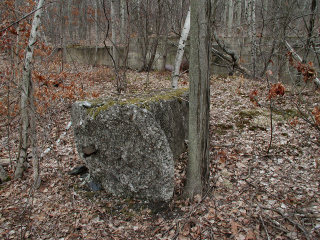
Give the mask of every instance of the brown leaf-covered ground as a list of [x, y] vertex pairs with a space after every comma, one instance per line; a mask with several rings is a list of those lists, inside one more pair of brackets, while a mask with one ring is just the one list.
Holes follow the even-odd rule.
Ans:
[[[70, 107], [72, 102], [82, 97], [107, 96], [116, 94], [113, 70], [103, 67], [78, 66], [65, 65], [63, 73], [59, 73], [60, 66], [49, 63], [37, 67], [34, 74], [37, 100], [39, 140], [39, 148], [41, 155], [41, 173], [42, 183], [39, 189], [32, 189], [32, 167], [30, 166], [22, 179], [9, 181], [0, 185], [0, 239], [240, 239], [320, 239], [319, 160], [319, 131], [314, 127], [314, 123], [306, 123], [302, 118], [311, 119], [311, 111], [319, 103], [319, 92], [306, 87], [300, 95], [288, 87], [283, 97], [279, 96], [272, 99], [272, 129], [270, 118], [270, 106], [268, 84], [239, 77], [212, 76], [211, 83], [210, 155], [211, 164], [210, 188], [203, 198], [197, 196], [193, 199], [180, 199], [186, 175], [187, 153], [182, 155], [176, 165], [176, 188], [174, 197], [170, 203], [155, 203], [130, 199], [121, 199], [110, 196], [103, 192], [89, 192], [82, 186], [79, 178], [67, 175], [68, 171], [83, 164], [79, 158], [74, 147], [72, 128], [70, 124]], [[127, 71], [128, 89], [130, 94], [143, 91], [170, 87], [170, 74], [157, 72], [147, 73]], [[16, 157], [18, 145], [18, 117], [12, 117], [9, 137], [4, 123], [1, 128], [1, 159], [9, 157], [9, 148], [12, 159]], [[185, 87], [189, 77], [185, 74], [179, 85]], [[13, 176], [12, 168], [6, 167], [9, 174]], [[300, 114], [297, 107], [308, 114]], [[6, 122], [6, 116], [1, 116], [2, 121]], [[32, 154], [28, 160], [32, 165]]]

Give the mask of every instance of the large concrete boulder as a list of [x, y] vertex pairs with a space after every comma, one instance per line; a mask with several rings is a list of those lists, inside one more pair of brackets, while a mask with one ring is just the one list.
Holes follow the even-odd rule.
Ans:
[[116, 196], [129, 197], [159, 201], [168, 201], [173, 196], [174, 180], [174, 158], [180, 155], [185, 149], [184, 141], [187, 137], [188, 128], [188, 102], [184, 99], [187, 97], [186, 90], [182, 90], [149, 97], [130, 99], [110, 99], [76, 102], [72, 108], [72, 117], [76, 147], [80, 156], [85, 162], [94, 180], [100, 183], [107, 192]]

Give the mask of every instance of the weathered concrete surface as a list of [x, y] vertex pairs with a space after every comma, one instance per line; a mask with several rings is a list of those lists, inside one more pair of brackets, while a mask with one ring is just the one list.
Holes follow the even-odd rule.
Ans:
[[168, 201], [173, 196], [174, 180], [174, 157], [178, 156], [185, 150], [184, 141], [187, 136], [188, 102], [181, 98], [186, 97], [182, 93], [178, 96], [170, 93], [168, 99], [168, 94], [163, 98], [143, 99], [118, 103], [110, 100], [76, 102], [72, 109], [72, 117], [74, 130], [75, 142], [79, 155], [84, 159], [92, 177], [103, 186], [106, 191], [116, 196], [131, 197], [160, 201]]
[[188, 104], [185, 100], [177, 99], [173, 99], [169, 101], [162, 101], [152, 103], [149, 110], [153, 115], [155, 119], [161, 128], [164, 132], [168, 141], [171, 151], [172, 151], [174, 160], [178, 158], [182, 153], [186, 151], [185, 139], [188, 139]]

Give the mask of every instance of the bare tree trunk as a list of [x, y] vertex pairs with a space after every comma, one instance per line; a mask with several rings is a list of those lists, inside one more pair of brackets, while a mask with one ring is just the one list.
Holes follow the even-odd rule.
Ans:
[[98, 44], [99, 40], [98, 29], [98, 0], [95, 0], [94, 4], [95, 6], [95, 35], [96, 33], [95, 39], [96, 37], [95, 42], [95, 49], [94, 62], [94, 66], [98, 65], [97, 64], [97, 58]]
[[250, 20], [250, 4], [251, 0], [244, 0], [244, 7], [245, 13], [245, 17], [248, 27], [247, 29], [249, 37], [251, 35]]
[[[21, 178], [25, 168], [27, 153], [28, 146], [29, 128], [29, 117], [28, 110], [32, 115], [31, 111], [32, 103], [30, 106], [30, 101], [31, 101], [30, 97], [32, 93], [31, 74], [31, 63], [33, 56], [34, 45], [36, 42], [37, 30], [40, 25], [41, 21], [40, 19], [42, 11], [44, 0], [40, 0], [37, 7], [38, 11], [36, 11], [34, 17], [30, 34], [29, 41], [26, 51], [25, 60], [23, 71], [22, 87], [21, 94], [21, 110], [22, 140], [20, 152], [16, 170], [15, 173], [15, 178]], [[37, 150], [36, 127], [35, 118], [31, 116], [31, 130], [33, 131], [31, 135], [32, 139], [33, 160], [34, 176], [34, 183], [37, 188], [40, 184], [39, 169], [39, 163]]]
[[[224, 1], [224, 10], [223, 10], [224, 12], [222, 18], [223, 18], [222, 20], [222, 24], [223, 26], [227, 26], [227, 24], [228, 18], [229, 1], [230, 0], [225, 0], [227, 1]], [[228, 31], [227, 27], [226, 28], [226, 30], [221, 32], [223, 33], [223, 37], [227, 36], [228, 32]]]
[[[17, 34], [16, 39], [15, 58], [15, 64], [18, 69], [19, 66], [19, 58], [20, 46], [19, 48], [20, 44], [19, 45], [20, 41], [20, 26], [21, 25], [17, 24], [17, 28], [16, 30]], [[18, 78], [17, 84], [20, 85], [20, 75], [18, 70], [17, 74]], [[16, 0], [15, 3], [15, 9], [18, 9], [18, 0]]]
[[308, 55], [309, 55], [312, 43], [313, 32], [314, 30], [315, 20], [317, 4], [317, 0], [312, 0], [311, 6], [310, 8], [311, 12], [308, 29], [307, 28], [308, 34], [308, 35], [305, 48], [305, 52], [302, 63], [306, 63], [307, 61]]
[[179, 31], [180, 29], [179, 33], [183, 27], [183, 4], [184, 0], [180, 0], [178, 3], [179, 7], [178, 7], [179, 9], [178, 10], [180, 14], [181, 12], [179, 21], [180, 22]]
[[[168, 46], [168, 39], [169, 29], [168, 24], [169, 26], [169, 21], [166, 21], [164, 27], [164, 32], [162, 48], [161, 50], [163, 55], [163, 60], [162, 58], [160, 69], [163, 70], [165, 69], [166, 61], [167, 63]], [[170, 5], [171, 7], [171, 3], [169, 3]]]
[[143, 16], [143, 14], [141, 14], [145, 11], [145, 7], [144, 4], [141, 4], [140, 0], [137, 0], [137, 17], [139, 26], [137, 30], [138, 32], [138, 41], [140, 45], [143, 64], [140, 70], [138, 71], [143, 71], [147, 70], [147, 56], [149, 44], [148, 30], [148, 23], [147, 16]]
[[155, 37], [153, 41], [152, 42], [149, 61], [147, 68], [147, 71], [150, 71], [152, 68], [153, 63], [154, 63], [157, 52], [157, 49], [159, 44], [159, 40], [162, 33], [163, 28], [162, 27], [163, 22], [162, 19], [163, 9], [163, 5], [161, 2], [161, 0], [157, 0], [157, 14], [153, 17], [155, 17]]
[[248, 14], [248, 19], [250, 31], [249, 30], [250, 36], [249, 34], [251, 45], [251, 57], [252, 71], [252, 75], [254, 79], [256, 76], [256, 68], [257, 54], [257, 50], [256, 31], [256, 13], [255, 15], [256, 7], [256, 0], [249, 0], [248, 9], [247, 8]]
[[122, 80], [120, 75], [119, 68], [119, 61], [117, 39], [117, 30], [116, 25], [117, 21], [116, 17], [117, 17], [116, 13], [115, 4], [115, 0], [111, 0], [111, 25], [112, 37], [111, 39], [112, 43], [112, 54], [113, 60], [116, 76], [116, 82], [117, 92], [120, 93], [123, 91], [124, 92], [126, 91], [126, 87], [123, 82], [123, 78]]
[[64, 70], [64, 38], [64, 34], [65, 30], [64, 25], [66, 24], [64, 24], [63, 9], [63, 0], [60, 0], [59, 4], [60, 12], [59, 10], [60, 24], [60, 38], [61, 58], [61, 67], [60, 72], [63, 72]]
[[88, 24], [87, 25], [86, 12], [86, 2], [84, 1], [80, 1], [80, 8], [79, 12], [80, 12], [79, 18], [80, 17], [79, 33], [80, 39], [78, 40], [84, 40], [86, 43], [87, 38]]
[[253, 72], [252, 70], [253, 78], [257, 77], [256, 76], [256, 71], [257, 53], [257, 39], [256, 22], [256, 0], [252, 0], [252, 11], [251, 16], [252, 22], [251, 20], [252, 34], [252, 56]]
[[210, 32], [211, 26], [211, 0], [191, 0], [191, 31], [190, 74], [189, 97], [189, 157], [187, 169], [187, 180], [184, 195], [186, 197], [192, 197], [198, 194], [202, 195], [207, 191], [209, 176], [209, 135], [210, 89], [209, 81], [210, 83], [209, 73], [211, 57], [211, 36]]
[[241, 19], [242, 7], [242, 0], [237, 0], [236, 9], [236, 14], [237, 12], [236, 19], [236, 23], [237, 27], [239, 27], [241, 23]]
[[31, 80], [30, 82], [30, 105], [29, 109], [30, 121], [30, 139], [32, 151], [33, 170], [34, 186], [35, 188], [39, 188], [39, 187], [41, 183], [40, 173], [39, 152], [37, 141], [37, 137], [36, 116], [36, 111], [34, 103], [33, 90], [33, 84]]
[[111, 0], [111, 24], [112, 24], [111, 28], [112, 34], [113, 56], [115, 64], [116, 72], [118, 68], [117, 44], [117, 40], [116, 25], [116, 19], [115, 4], [115, 0]]
[[124, 0], [120, 0], [120, 24], [121, 22], [120, 27], [120, 40], [121, 44], [124, 44], [125, 40], [125, 30], [127, 29], [126, 24], [125, 17], [126, 17], [125, 13], [126, 7], [126, 1]]
[[74, 39], [73, 38], [73, 27], [74, 27], [72, 23], [72, 9], [71, 11], [72, 0], [68, 0], [67, 10], [68, 12], [68, 23], [69, 39], [68, 43], [69, 45], [71, 41], [72, 43]]
[[227, 36], [230, 37], [231, 37], [232, 33], [233, 23], [233, 18], [234, 8], [234, 4], [233, 0], [229, 0], [228, 3], [229, 1], [228, 14], [228, 29], [227, 27], [228, 31]]
[[266, 1], [262, 3], [262, 4], [263, 9], [264, 7], [263, 12], [268, 13], [269, 9], [270, 2], [268, 1]]
[[175, 60], [175, 64], [174, 69], [172, 75], [172, 88], [176, 89], [177, 87], [178, 89], [178, 82], [180, 75], [179, 70], [180, 72], [180, 67], [184, 53], [185, 45], [187, 38], [189, 34], [190, 28], [190, 7], [189, 10], [187, 14], [184, 26], [182, 32], [181, 37], [179, 41], [179, 44], [177, 54]]

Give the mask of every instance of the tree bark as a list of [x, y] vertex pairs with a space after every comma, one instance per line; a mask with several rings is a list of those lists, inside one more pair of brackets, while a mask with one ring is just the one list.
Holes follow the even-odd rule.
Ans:
[[162, 58], [160, 69], [164, 71], [165, 70], [165, 66], [167, 61], [168, 47], [168, 36], [170, 31], [169, 26], [174, 23], [172, 22], [170, 25], [169, 11], [172, 7], [172, 0], [169, 0], [167, 4], [168, 4], [167, 8], [165, 10], [164, 18], [164, 22], [163, 39], [162, 37], [163, 45], [162, 43], [163, 60]]
[[73, 35], [73, 28], [74, 26], [72, 22], [72, 7], [71, 9], [72, 4], [72, 0], [68, 0], [67, 10], [68, 12], [68, 28], [69, 36], [69, 40], [68, 44], [73, 43], [74, 40]]
[[61, 58], [61, 65], [60, 72], [63, 72], [64, 70], [64, 55], [65, 43], [64, 45], [65, 40], [64, 37], [65, 29], [64, 24], [65, 26], [65, 22], [63, 14], [63, 0], [60, 0], [59, 5], [59, 9], [60, 31], [60, 38]]
[[312, 39], [314, 31], [315, 19], [316, 16], [317, 2], [316, 0], [312, 0], [311, 7], [311, 12], [308, 29], [307, 28], [308, 34], [308, 35], [305, 47], [305, 52], [302, 63], [306, 63], [307, 61], [308, 56], [311, 48], [312, 43]]
[[191, 30], [190, 73], [189, 96], [189, 157], [187, 169], [187, 180], [184, 195], [186, 197], [192, 197], [199, 194], [202, 195], [207, 191], [209, 178], [209, 134], [210, 100], [210, 82], [209, 73], [211, 57], [211, 37], [210, 33], [211, 25], [211, 0], [191, 0]]
[[95, 35], [96, 33], [95, 39], [96, 37], [95, 42], [95, 49], [94, 62], [94, 66], [98, 65], [97, 64], [97, 59], [98, 45], [99, 41], [98, 28], [98, 0], [96, 0], [94, 1], [95, 13]]
[[236, 18], [236, 26], [239, 27], [240, 27], [241, 21], [242, 5], [242, 0], [237, 0], [236, 9], [236, 15], [237, 13]]
[[40, 172], [39, 151], [38, 145], [37, 142], [37, 136], [36, 115], [36, 111], [34, 103], [34, 96], [33, 98], [34, 90], [32, 81], [30, 81], [30, 105], [29, 109], [30, 121], [30, 140], [32, 151], [33, 170], [34, 186], [35, 188], [39, 188], [41, 183]]
[[228, 28], [227, 30], [228, 22], [228, 17], [229, 1], [228, 0], [224, 1], [224, 7], [222, 17], [222, 25], [226, 27], [224, 28], [226, 29], [222, 30], [222, 36], [225, 37], [228, 35]]
[[[40, 19], [42, 11], [44, 0], [39, 0], [37, 8], [38, 9], [35, 13], [30, 34], [28, 45], [26, 49], [26, 52], [23, 70], [23, 74], [21, 90], [21, 100], [20, 104], [21, 112], [21, 123], [22, 129], [21, 136], [21, 147], [18, 160], [17, 167], [15, 173], [15, 178], [21, 178], [23, 173], [25, 169], [27, 153], [30, 123], [29, 120], [30, 113], [33, 114], [35, 110], [31, 108], [30, 101], [31, 101], [30, 97], [32, 93], [31, 74], [31, 64], [33, 56], [34, 45], [36, 42], [37, 30], [40, 25], [41, 21]], [[32, 126], [31, 130], [34, 131], [31, 135], [32, 139], [33, 160], [34, 176], [34, 183], [37, 188], [40, 184], [39, 169], [39, 160], [37, 154], [37, 146], [35, 118], [31, 117], [31, 126]]]
[[181, 37], [179, 41], [179, 44], [177, 54], [175, 60], [175, 64], [174, 69], [172, 75], [172, 87], [173, 89], [177, 89], [178, 87], [178, 82], [180, 75], [180, 67], [184, 53], [185, 45], [187, 38], [189, 34], [190, 28], [190, 7], [189, 10], [187, 14], [184, 26], [182, 32]]
[[256, 67], [257, 57], [257, 53], [256, 26], [256, 13], [255, 15], [256, 7], [256, 0], [249, 0], [247, 12], [248, 16], [248, 20], [250, 31], [249, 29], [249, 34], [251, 46], [251, 55], [252, 73], [252, 77], [255, 78], [256, 76]]
[[124, 0], [120, 0], [120, 18], [121, 22], [119, 23], [121, 23], [120, 32], [120, 43], [123, 44], [125, 43], [125, 32], [127, 28], [126, 25], [126, 13], [125, 15], [126, 9], [126, 1]]
[[232, 36], [233, 20], [234, 8], [234, 4], [233, 0], [229, 0], [228, 3], [229, 1], [228, 14], [228, 21], [227, 36], [230, 37]]
[[117, 44], [117, 40], [116, 25], [116, 18], [115, 5], [115, 1], [113, 0], [111, 0], [111, 21], [112, 27], [111, 25], [112, 36], [113, 56], [115, 64], [116, 72], [118, 68]]

